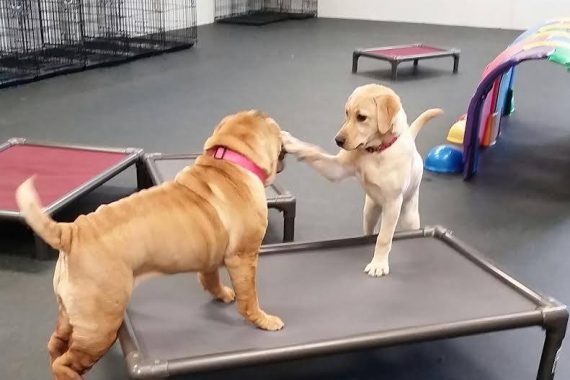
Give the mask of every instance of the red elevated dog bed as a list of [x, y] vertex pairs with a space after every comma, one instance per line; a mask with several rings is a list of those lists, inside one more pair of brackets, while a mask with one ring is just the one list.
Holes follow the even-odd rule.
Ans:
[[[35, 184], [46, 212], [52, 214], [80, 196], [102, 184], [139, 161], [143, 150], [130, 148], [122, 149], [102, 148], [30, 142], [24, 139], [12, 139], [0, 146], [0, 219], [8, 219], [23, 220], [16, 203], [15, 192], [18, 186], [29, 177], [36, 176]], [[36, 237], [37, 244], [36, 257], [45, 259], [49, 254], [49, 249]], [[140, 166], [138, 173], [140, 177], [143, 166]]]
[[383, 60], [391, 63], [392, 67], [392, 79], [397, 80], [397, 71], [398, 65], [402, 62], [413, 61], [414, 70], [416, 70], [420, 59], [430, 59], [448, 57], [453, 57], [454, 65], [453, 72], [457, 74], [458, 70], [460, 51], [457, 49], [448, 49], [430, 46], [418, 43], [414, 44], [402, 45], [396, 46], [380, 47], [365, 49], [358, 49], [353, 52], [353, 57], [352, 72], [356, 74], [358, 67], [358, 61], [361, 55], [373, 59]]

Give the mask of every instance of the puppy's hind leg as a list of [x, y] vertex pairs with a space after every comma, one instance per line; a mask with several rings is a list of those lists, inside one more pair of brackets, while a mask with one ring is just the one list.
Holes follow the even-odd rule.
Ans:
[[224, 286], [220, 279], [219, 270], [215, 269], [214, 271], [208, 272], [202, 272], [198, 273], [198, 277], [199, 281], [205, 290], [211, 293], [215, 299], [219, 300], [225, 303], [232, 303], [235, 299], [235, 292], [231, 288]]
[[375, 231], [376, 227], [378, 224], [382, 209], [379, 205], [374, 202], [373, 199], [366, 195], [365, 200], [363, 214], [363, 231], [365, 235], [372, 235]]
[[414, 194], [408, 199], [403, 203], [400, 218], [400, 225], [402, 229], [407, 230], [415, 230], [420, 228], [419, 201], [419, 187]]

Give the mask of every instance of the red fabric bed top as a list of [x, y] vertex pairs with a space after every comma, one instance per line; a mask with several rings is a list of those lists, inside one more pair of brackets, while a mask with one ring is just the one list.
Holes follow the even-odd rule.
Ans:
[[439, 53], [447, 50], [428, 46], [421, 46], [411, 45], [409, 46], [392, 48], [372, 50], [368, 50], [365, 52], [372, 54], [389, 57], [403, 57], [417, 55], [422, 54]]
[[0, 210], [11, 211], [19, 211], [15, 199], [15, 191], [22, 182], [33, 175], [36, 175], [36, 187], [40, 196], [43, 206], [47, 207], [101, 173], [119, 163], [127, 157], [128, 153], [103, 152], [80, 149], [30, 145], [21, 144], [12, 146], [0, 152]]

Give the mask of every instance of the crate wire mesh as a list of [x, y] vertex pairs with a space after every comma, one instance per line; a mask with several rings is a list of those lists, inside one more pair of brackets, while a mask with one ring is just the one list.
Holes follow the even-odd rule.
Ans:
[[37, 60], [35, 53], [41, 46], [41, 40], [39, 24], [39, 8], [37, 3], [27, 2], [21, 2], [13, 0], [5, 0], [2, 4], [0, 8], [0, 81], [13, 77], [24, 78], [34, 76], [37, 70]]
[[215, 20], [218, 22], [251, 25], [264, 25], [273, 22], [282, 21], [290, 19], [299, 19], [303, 18], [316, 17], [318, 5], [318, 0], [215, 0]]
[[0, 0], [0, 86], [20, 83], [50, 75], [78, 70], [103, 64], [115, 63], [130, 59], [193, 46], [197, 39], [196, 14], [195, 0]]
[[317, 16], [318, 4], [318, 0], [284, 0], [285, 9], [289, 17], [289, 18], [296, 19], [308, 18]]

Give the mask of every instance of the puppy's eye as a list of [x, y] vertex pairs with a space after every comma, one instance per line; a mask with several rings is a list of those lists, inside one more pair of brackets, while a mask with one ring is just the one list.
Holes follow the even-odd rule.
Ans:
[[349, 113], [347, 109], [345, 112], [346, 117], [347, 116], [348, 118]]
[[357, 118], [357, 121], [362, 122], [366, 120], [367, 118], [367, 116], [360, 114], [358, 114], [356, 118]]

